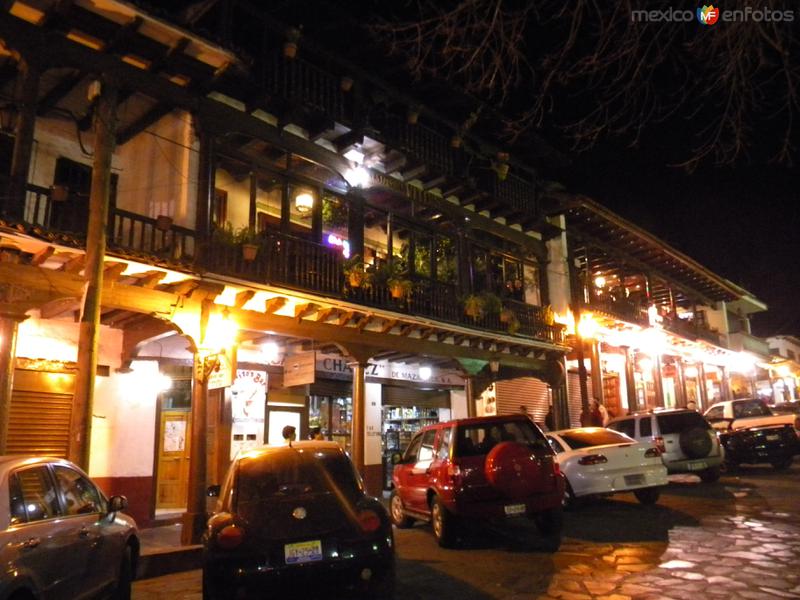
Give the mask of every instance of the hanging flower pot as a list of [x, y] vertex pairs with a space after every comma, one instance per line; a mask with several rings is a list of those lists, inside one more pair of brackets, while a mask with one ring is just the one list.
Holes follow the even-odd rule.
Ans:
[[163, 232], [169, 231], [171, 228], [173, 223], [173, 219], [169, 216], [163, 215], [159, 215], [156, 219], [156, 229]]
[[292, 59], [296, 57], [298, 46], [298, 42], [301, 34], [299, 30], [292, 27], [287, 30], [286, 35], [286, 40], [283, 46], [283, 53], [285, 58]]
[[504, 181], [507, 176], [509, 171], [509, 167], [508, 163], [502, 162], [495, 165], [494, 168], [498, 178], [500, 181]]
[[69, 187], [62, 185], [53, 185], [51, 188], [51, 197], [52, 201], [57, 202], [63, 202], [67, 200], [69, 195]]
[[343, 92], [348, 92], [352, 89], [354, 82], [353, 78], [348, 76], [343, 76], [340, 81], [340, 87]]
[[510, 323], [514, 315], [513, 311], [509, 309], [505, 308], [499, 314], [499, 319], [501, 323]]
[[463, 139], [460, 135], [453, 135], [450, 142], [452, 148], [453, 148], [457, 149], [461, 147]]
[[395, 299], [402, 299], [406, 297], [410, 294], [412, 285], [410, 280], [396, 279], [392, 279], [387, 282], [387, 284], [391, 297]]
[[360, 288], [364, 282], [365, 276], [365, 272], [357, 270], [352, 270], [348, 275], [348, 281], [350, 286], [354, 288]]
[[242, 246], [242, 256], [244, 260], [249, 262], [255, 260], [258, 252], [258, 245], [249, 243], [243, 243]]

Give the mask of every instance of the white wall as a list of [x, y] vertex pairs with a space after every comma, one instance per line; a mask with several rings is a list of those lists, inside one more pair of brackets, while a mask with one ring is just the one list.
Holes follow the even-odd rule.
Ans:
[[381, 384], [373, 383], [365, 383], [365, 464], [369, 465], [382, 464], [382, 449], [381, 445], [382, 437], [382, 405]]
[[450, 390], [451, 416], [452, 419], [468, 418], [467, 400], [465, 390]]
[[[549, 288], [550, 304], [554, 311], [563, 315], [569, 308], [571, 292], [570, 286], [567, 244], [566, 234], [563, 233], [546, 242], [549, 262], [546, 266], [546, 274]], [[564, 215], [559, 215], [549, 219], [550, 222], [564, 230], [566, 226]]]
[[[96, 376], [92, 429], [90, 475], [100, 477], [146, 476], [152, 475], [158, 366], [155, 361], [134, 363], [135, 372], [126, 374], [115, 371], [120, 367], [123, 335], [120, 329], [100, 326], [98, 364], [110, 368], [109, 376]], [[41, 320], [34, 310], [32, 315], [19, 325], [17, 357], [69, 362], [77, 361], [78, 324], [64, 320]]]

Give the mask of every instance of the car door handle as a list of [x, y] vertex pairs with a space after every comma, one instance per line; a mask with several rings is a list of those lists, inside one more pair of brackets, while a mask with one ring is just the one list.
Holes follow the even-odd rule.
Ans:
[[22, 548], [36, 548], [41, 542], [41, 538], [33, 537], [20, 544]]

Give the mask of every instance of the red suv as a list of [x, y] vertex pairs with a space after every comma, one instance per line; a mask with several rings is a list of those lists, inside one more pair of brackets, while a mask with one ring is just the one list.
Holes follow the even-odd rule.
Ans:
[[470, 418], [441, 423], [424, 428], [414, 437], [403, 455], [394, 454], [393, 491], [390, 510], [393, 523], [399, 528], [410, 527], [415, 520], [431, 521], [434, 534], [440, 546], [449, 547], [456, 541], [460, 521], [472, 519], [489, 519], [525, 516], [534, 519], [540, 532], [545, 536], [548, 548], [554, 551], [560, 546], [562, 522], [562, 503], [565, 487], [564, 478], [543, 433], [527, 416], [515, 415]]

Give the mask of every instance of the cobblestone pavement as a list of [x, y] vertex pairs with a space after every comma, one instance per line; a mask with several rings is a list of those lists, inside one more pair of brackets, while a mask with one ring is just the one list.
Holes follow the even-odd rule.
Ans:
[[[674, 477], [656, 506], [640, 506], [630, 494], [587, 503], [566, 515], [564, 543], [558, 553], [549, 554], [537, 547], [538, 537], [532, 524], [524, 520], [469, 532], [459, 550], [442, 550], [436, 545], [427, 525], [397, 532], [399, 599], [518, 600], [549, 599], [572, 600], [682, 600], [691, 595], [707, 598], [775, 599], [800, 597], [800, 460], [789, 471], [778, 473], [768, 468], [753, 468], [725, 476], [718, 484], [702, 484], [693, 477]], [[194, 571], [135, 583], [133, 600], [200, 599], [200, 572]], [[319, 597], [331, 596], [326, 589]]]

